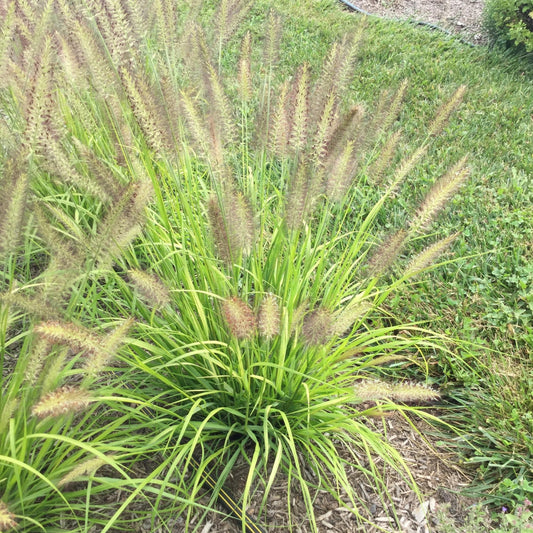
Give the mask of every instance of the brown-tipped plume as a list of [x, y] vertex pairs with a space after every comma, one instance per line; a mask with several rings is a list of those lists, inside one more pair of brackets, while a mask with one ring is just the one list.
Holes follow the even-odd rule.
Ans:
[[[93, 194], [105, 203], [107, 203], [118, 200], [123, 190], [120, 182], [116, 175], [112, 173], [108, 162], [104, 160], [90, 148], [82, 143], [77, 139], [72, 139], [81, 160], [85, 163], [89, 177], [85, 177], [85, 181], [90, 183], [89, 187], [94, 187]], [[92, 192], [88, 188], [86, 192]], [[79, 185], [83, 188], [83, 183]], [[87, 131], [96, 131], [96, 129], [92, 130]]]
[[357, 169], [357, 156], [356, 147], [354, 142], [347, 142], [342, 152], [334, 160], [333, 157], [327, 168], [326, 173], [325, 193], [328, 198], [336, 202], [340, 201], [344, 198], [352, 183]]
[[272, 294], [267, 294], [262, 300], [258, 312], [258, 325], [259, 333], [265, 338], [269, 339], [279, 334], [280, 330], [280, 311], [276, 296]]
[[119, 348], [125, 341], [126, 336], [131, 328], [135, 322], [135, 318], [131, 317], [124, 320], [115, 328], [102, 339], [101, 344], [103, 350], [108, 353], [113, 354], [117, 352]]
[[222, 313], [231, 334], [238, 339], [249, 339], [255, 334], [256, 328], [256, 321], [254, 313], [247, 303], [237, 297], [231, 297], [233, 298], [225, 299], [222, 305]]
[[218, 5], [218, 10], [214, 18], [215, 20], [215, 32], [214, 43], [217, 48], [221, 47], [232, 37], [239, 25], [246, 15], [251, 6], [251, 2], [247, 0], [221, 0]]
[[40, 419], [51, 417], [55, 417], [67, 414], [78, 412], [86, 408], [93, 399], [88, 391], [75, 386], [63, 386], [43, 396], [32, 408], [32, 415]]
[[57, 309], [50, 305], [50, 303], [40, 291], [33, 294], [23, 294], [17, 291], [10, 291], [12, 292], [0, 293], [0, 302], [8, 305], [12, 305], [34, 317], [41, 319], [54, 319], [58, 317], [59, 313]]
[[144, 221], [145, 209], [152, 198], [153, 190], [152, 183], [147, 179], [133, 182], [126, 187], [119, 201], [115, 202], [103, 218], [101, 222], [97, 233], [89, 244], [89, 249], [93, 254], [100, 268], [109, 268], [115, 256], [119, 255], [124, 247], [131, 243], [141, 230], [142, 222]]
[[0, 435], [5, 435], [10, 421], [13, 417], [20, 404], [19, 398], [11, 398], [4, 403], [3, 408], [0, 409]]
[[238, 250], [245, 256], [250, 254], [254, 241], [254, 224], [251, 206], [248, 200], [242, 193], [230, 191], [225, 194], [224, 199], [225, 215], [228, 222], [228, 236], [232, 250]]
[[55, 321], [47, 321], [35, 325], [34, 330], [40, 337], [54, 343], [65, 345], [76, 351], [82, 351], [90, 353], [94, 353], [100, 349], [100, 338], [90, 330], [81, 326], [71, 323]]
[[124, 10], [120, 0], [92, 0], [91, 16], [96, 23], [113, 65], [132, 65], [139, 60], [136, 55], [140, 48], [141, 44], [131, 26], [129, 18]]
[[369, 141], [374, 139], [384, 132], [388, 130], [397, 118], [403, 102], [408, 84], [405, 79], [391, 96], [386, 93], [382, 94], [376, 111], [369, 127]]
[[416, 232], [424, 230], [428, 228], [436, 216], [445, 206], [448, 201], [464, 182], [469, 175], [469, 170], [466, 166], [466, 156], [455, 165], [444, 175], [436, 181], [427, 194], [417, 211], [411, 223], [411, 231]]
[[351, 301], [347, 305], [336, 312], [333, 317], [332, 326], [331, 330], [334, 335], [341, 336], [352, 327], [354, 323], [366, 315], [372, 306], [371, 302], [356, 297]]
[[408, 156], [401, 161], [393, 176], [389, 186], [388, 194], [392, 194], [398, 188], [408, 175], [427, 152], [428, 146], [427, 144], [417, 148], [414, 153]]
[[335, 109], [339, 103], [350, 80], [353, 76], [353, 68], [355, 60], [363, 34], [364, 24], [360, 24], [357, 30], [352, 34], [344, 36], [342, 40], [332, 46], [327, 57], [324, 62], [318, 80], [313, 89], [311, 111], [315, 121], [324, 114], [328, 99], [334, 97]]
[[140, 270], [134, 269], [128, 271], [128, 276], [132, 284], [136, 291], [140, 296], [154, 307], [158, 308], [163, 307], [170, 302], [170, 294], [168, 289], [162, 281], [156, 275]]
[[28, 362], [26, 365], [24, 375], [25, 379], [30, 385], [34, 385], [40, 377], [44, 364], [49, 355], [50, 355], [53, 342], [46, 338], [38, 338], [33, 343]]
[[434, 263], [436, 259], [442, 255], [449, 247], [460, 233], [455, 233], [429, 246], [411, 260], [404, 273], [404, 277], [412, 277], [422, 272]]
[[[180, 109], [188, 127], [187, 129], [194, 144], [199, 150], [202, 156], [209, 159], [209, 155], [214, 151], [211, 146], [209, 141], [210, 137], [209, 133], [197, 106], [194, 97], [188, 93], [182, 92], [180, 100]], [[223, 159], [221, 155], [216, 154], [215, 159], [219, 160]]]
[[405, 245], [408, 235], [406, 231], [402, 229], [395, 232], [387, 237], [374, 253], [368, 262], [369, 275], [374, 276], [378, 276], [384, 274], [393, 264], [398, 257]]
[[134, 321], [133, 317], [123, 321], [123, 322], [103, 338], [99, 339], [99, 344], [96, 350], [89, 354], [85, 359], [84, 369], [90, 377], [94, 377], [104, 370], [106, 366], [116, 355], [121, 345], [125, 342], [126, 336]]
[[337, 157], [344, 151], [347, 144], [352, 143], [358, 149], [360, 148], [361, 138], [361, 132], [362, 120], [364, 116], [364, 109], [359, 105], [355, 105], [350, 108], [348, 112], [344, 113], [337, 122], [332, 132], [327, 151], [329, 161], [334, 162]]
[[396, 131], [390, 136], [381, 149], [376, 160], [373, 163], [368, 172], [369, 177], [372, 183], [378, 185], [382, 183], [385, 171], [389, 166], [392, 160], [401, 137], [401, 131]]
[[288, 104], [289, 84], [286, 79], [280, 88], [278, 100], [275, 110], [272, 114], [273, 118], [269, 130], [269, 147], [278, 157], [283, 158], [288, 155], [288, 147], [290, 130], [288, 112], [287, 108]]
[[149, 15], [150, 7], [144, 3], [133, 0], [122, 0], [122, 5], [124, 10], [124, 14], [128, 21], [134, 36], [134, 42], [141, 42], [144, 37], [147, 33], [149, 29], [150, 13]]
[[299, 69], [297, 74], [293, 83], [293, 93], [289, 101], [293, 106], [291, 110], [291, 119], [289, 123], [291, 130], [289, 141], [290, 146], [293, 152], [297, 154], [303, 151], [307, 144], [309, 124], [309, 77], [310, 79], [309, 65], [305, 62]]
[[308, 310], [308, 302], [304, 301], [297, 306], [294, 311], [291, 318], [290, 329], [290, 333], [292, 336], [295, 332], [300, 330], [305, 316]]
[[[43, 275], [45, 282], [38, 298], [42, 299], [52, 309], [61, 308], [67, 292], [83, 270], [86, 259], [80, 249], [80, 244], [76, 240], [66, 237], [64, 233], [52, 225], [44, 210], [38, 204], [34, 204], [33, 209], [39, 235], [44, 241], [51, 255], [49, 264]], [[38, 313], [39, 318], [51, 318], [57, 315], [49, 312], [45, 315]], [[76, 236], [78, 227], [71, 233]]]
[[[116, 187], [116, 183], [107, 178], [110, 169], [106, 169], [107, 174], [97, 173], [91, 173], [90, 177], [77, 169], [69, 159], [68, 152], [61, 144], [59, 140], [50, 138], [48, 140], [46, 149], [43, 153], [43, 158], [41, 163], [41, 167], [50, 174], [58, 178], [64, 183], [73, 185], [85, 192], [97, 198], [105, 203], [109, 203], [113, 197], [111, 195]], [[84, 151], [80, 154], [84, 159], [90, 157], [91, 150], [84, 146]], [[82, 145], [76, 139], [74, 142], [79, 149]], [[92, 153], [92, 161], [97, 160], [96, 156]]]
[[4, 174], [0, 181], [0, 258], [14, 251], [19, 244], [21, 232], [24, 228], [24, 216], [26, 211], [30, 180], [28, 174], [27, 168], [22, 164], [23, 158], [16, 155], [8, 160], [5, 164], [4, 169]]
[[301, 162], [292, 177], [287, 195], [284, 216], [285, 222], [289, 230], [296, 230], [301, 227], [309, 211], [311, 200], [309, 196], [309, 170], [306, 164]]
[[58, 483], [58, 487], [62, 487], [79, 480], [84, 477], [89, 476], [93, 476], [103, 465], [107, 464], [107, 460], [105, 458], [97, 457], [92, 457], [80, 463], [61, 479]]
[[426, 402], [436, 400], [440, 398], [440, 393], [426, 385], [418, 383], [409, 382], [407, 383], [399, 383], [391, 385], [391, 398], [396, 401], [403, 402]]
[[207, 208], [207, 214], [214, 243], [218, 257], [228, 264], [232, 264], [232, 254], [230, 247], [226, 229], [226, 225], [222, 210], [218, 199], [214, 194], [208, 199]]
[[0, 500], [0, 532], [7, 532], [8, 530], [16, 528], [18, 524], [15, 519], [15, 515], [12, 513], [4, 502]]
[[24, 92], [23, 112], [26, 122], [26, 128], [23, 135], [25, 148], [32, 149], [36, 146], [44, 148], [49, 137], [57, 138], [59, 127], [57, 123], [58, 112], [56, 104], [53, 99], [54, 89], [54, 80], [56, 60], [56, 52], [51, 37], [46, 37], [41, 51], [35, 53], [35, 60], [30, 69], [31, 75], [30, 89]]
[[335, 102], [335, 95], [331, 94], [326, 100], [322, 114], [319, 120], [313, 142], [312, 153], [313, 162], [317, 172], [323, 172], [325, 165], [325, 161], [329, 144], [334, 131], [335, 124], [337, 119], [337, 112]]
[[206, 71], [205, 75], [204, 88], [209, 109], [208, 118], [209, 127], [214, 144], [219, 144], [223, 147], [229, 144], [234, 140], [236, 127], [232, 114], [232, 107], [227, 96], [217, 69], [209, 62], [205, 67]]
[[381, 400], [390, 396], [391, 390], [391, 385], [385, 382], [378, 380], [360, 380], [354, 384], [354, 390], [357, 398], [363, 402]]
[[223, 194], [222, 207], [215, 195], [208, 200], [208, 217], [215, 244], [219, 257], [229, 264], [238, 261], [241, 255], [245, 256], [250, 253], [254, 243], [254, 224], [252, 211], [249, 203], [242, 193], [229, 189]]
[[72, 35], [72, 42], [71, 46], [77, 51], [81, 51], [80, 62], [82, 62], [92, 84], [100, 95], [108, 95], [115, 98], [114, 90], [118, 84], [118, 77], [114, 68], [110, 62], [102, 41], [96, 36], [94, 31], [89, 25], [87, 20], [81, 17], [73, 16], [69, 22]]
[[462, 85], [455, 92], [449, 100], [443, 104], [437, 112], [435, 118], [429, 128], [429, 135], [436, 136], [441, 133], [448, 122], [451, 115], [459, 106], [463, 100], [466, 90], [466, 86]]
[[[332, 45], [326, 58], [322, 66], [321, 72], [311, 94], [311, 116], [313, 121], [319, 121], [320, 117], [324, 115], [324, 109], [329, 106], [336, 108], [339, 101], [339, 92], [336, 86], [336, 80], [339, 70], [344, 41], [343, 43], [336, 42]], [[332, 99], [332, 104], [327, 103]]]
[[271, 10], [269, 16], [268, 25], [265, 38], [264, 48], [264, 62], [267, 68], [271, 68], [278, 62], [280, 45], [282, 32], [281, 18]]
[[152, 150], [159, 155], [165, 152], [165, 149], [171, 149], [172, 139], [161, 130], [161, 125], [166, 121], [164, 116], [157, 116], [152, 96], [152, 91], [145, 80], [138, 74], [133, 75], [127, 68], [120, 68], [120, 77], [129, 102], [136, 119], [144, 134], [146, 140]]
[[11, 61], [9, 57], [9, 52], [16, 35], [15, 2], [9, 2], [5, 13], [2, 13], [3, 19], [3, 23], [0, 32], [0, 88], [6, 88], [9, 79], [8, 76], [8, 66]]
[[318, 307], [305, 316], [302, 327], [302, 337], [306, 345], [311, 346], [322, 345], [328, 342], [331, 338], [332, 334], [332, 329], [331, 331], [333, 317], [331, 311], [323, 307]]
[[251, 56], [251, 34], [248, 30], [244, 37], [241, 46], [241, 54], [239, 60], [239, 69], [238, 73], [239, 87], [239, 93], [241, 100], [245, 102], [250, 100], [252, 96], [252, 89]]
[[[150, 3], [151, 9], [148, 10], [149, 14], [154, 13], [154, 18], [157, 34], [157, 42], [163, 43], [165, 50], [169, 53], [178, 48], [177, 37], [179, 35], [178, 24], [179, 17], [177, 8], [178, 4], [172, 0], [155, 0]], [[137, 4], [136, 0], [133, 2]]]

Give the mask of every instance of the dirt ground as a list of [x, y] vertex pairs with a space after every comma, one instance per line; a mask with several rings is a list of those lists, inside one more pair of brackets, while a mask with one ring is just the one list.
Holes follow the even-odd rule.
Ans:
[[[386, 470], [384, 477], [390, 501], [384, 500], [381, 493], [366, 481], [358, 470], [346, 471], [351, 483], [359, 488], [359, 495], [367, 509], [362, 513], [377, 526], [358, 523], [353, 514], [324, 491], [315, 493], [314, 509], [319, 533], [439, 533], [437, 511], [445, 507], [448, 521], [456, 524], [458, 532], [463, 523], [467, 508], [474, 503], [458, 494], [470, 481], [467, 475], [457, 466], [458, 458], [438, 446], [432, 434], [435, 430], [421, 420], [416, 421], [416, 430], [402, 415], [394, 414], [383, 419], [376, 419], [370, 422], [378, 432], [386, 432], [387, 439], [394, 444], [405, 460], [420, 490], [420, 496], [413, 491], [397, 472]], [[277, 531], [282, 532], [307, 533], [311, 531], [303, 499], [295, 486], [291, 490], [291, 516], [287, 511], [287, 487], [283, 479], [279, 479], [274, 486], [266, 506], [266, 512], [257, 521], [268, 533]], [[241, 523], [212, 512], [200, 525], [200, 533], [242, 533]], [[224, 487], [236, 496], [240, 493], [246, 481], [247, 466], [233, 468], [231, 481]], [[258, 490], [248, 511], [251, 516], [256, 516], [263, 494]], [[182, 533], [184, 529], [183, 520], [177, 517], [171, 525], [173, 533]], [[376, 460], [376, 468], [381, 469], [380, 461]], [[392, 509], [393, 505], [397, 517], [395, 521]], [[344, 456], [343, 450], [339, 448], [339, 453]]]
[[482, 24], [484, 0], [348, 0], [351, 4], [371, 14], [388, 18], [407, 19], [435, 24], [451, 33], [458, 34], [464, 39], [474, 44], [486, 44], [487, 38]]

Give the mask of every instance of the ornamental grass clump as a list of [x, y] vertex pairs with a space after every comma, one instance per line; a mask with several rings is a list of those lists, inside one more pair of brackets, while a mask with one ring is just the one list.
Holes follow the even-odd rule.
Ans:
[[[16, 83], [13, 92], [22, 98], [21, 133], [32, 156], [24, 159], [36, 173], [30, 190], [22, 181], [20, 199], [31, 193], [34, 205], [4, 201], [1, 208], [19, 218], [22, 210], [31, 208], [39, 227], [36, 239], [49, 256], [38, 276], [42, 283], [7, 287], [1, 298], [26, 313], [34, 296], [39, 311], [34, 330], [37, 346], [29, 375], [44, 384], [32, 412], [45, 423], [55, 413], [94, 407], [93, 387], [103, 374], [112, 382], [128, 379], [117, 420], [141, 420], [159, 465], [143, 488], [156, 495], [156, 505], [182, 515], [185, 530], [199, 530], [199, 517], [212, 508], [234, 466], [246, 466], [246, 479], [235, 504], [245, 528], [245, 510], [255, 498], [259, 521], [264, 519], [274, 484], [285, 475], [289, 516], [294, 489], [305, 501], [311, 531], [319, 530], [312, 505], [317, 492], [326, 491], [362, 523], [372, 518], [347, 475], [347, 466], [361, 472], [386, 499], [386, 487], [375, 465], [377, 456], [411, 483], [409, 471], [394, 446], [364, 424], [367, 417], [439, 397], [427, 384], [386, 382], [384, 368], [391, 363], [421, 364], [446, 347], [440, 337], [418, 324], [399, 324], [381, 321], [387, 299], [424, 271], [451, 242], [450, 236], [413, 255], [412, 240], [419, 241], [469, 172], [463, 159], [433, 186], [408, 223], [386, 234], [378, 225], [380, 215], [411, 174], [464, 96], [462, 87], [439, 109], [418, 147], [398, 152], [403, 139], [395, 123], [408, 87], [407, 81], [379, 97], [375, 112], [346, 98], [365, 25], [333, 45], [318, 71], [305, 62], [288, 77], [278, 73], [281, 19], [272, 13], [267, 23], [261, 69], [254, 51], [261, 45], [253, 34], [241, 32], [239, 24], [252, 5], [240, 0], [220, 1], [209, 25], [197, 1], [180, 15], [172, 2], [157, 1], [152, 10], [125, 0], [109, 3], [99, 1], [49, 4], [55, 31], [43, 35], [44, 54], [10, 54], [7, 64], [16, 72], [25, 61], [34, 61], [36, 96], [25, 101], [23, 87]], [[64, 487], [81, 472], [91, 476], [100, 465], [87, 458], [57, 480]], [[80, 386], [59, 380], [58, 367], [82, 375]], [[16, 249], [21, 238], [6, 227], [5, 253]], [[122, 356], [124, 379], [111, 365], [118, 351]], [[102, 452], [94, 455], [116, 466], [117, 456]], [[213, 494], [207, 505], [200, 499], [208, 485]], [[230, 47], [241, 52], [235, 62], [228, 58]], [[54, 363], [44, 353], [51, 348], [59, 356]], [[50, 119], [40, 120], [36, 100]], [[341, 454], [340, 447], [349, 448], [349, 460]], [[47, 368], [47, 377], [39, 378], [39, 368]]]
[[[135, 128], [136, 146], [142, 146], [145, 174], [152, 177], [154, 193], [143, 231], [99, 282], [101, 320], [131, 312], [136, 321], [135, 338], [129, 343], [125, 360], [140, 371], [138, 394], [153, 401], [147, 424], [153, 434], [167, 440], [164, 465], [179, 478], [191, 498], [173, 503], [186, 519], [186, 529], [194, 530], [201, 486], [207, 487], [205, 472], [217, 473], [213, 495], [220, 492], [234, 465], [246, 465], [248, 474], [237, 504], [243, 510], [257, 497], [258, 520], [265, 516], [269, 495], [283, 472], [289, 487], [297, 486], [309, 513], [309, 530], [318, 530], [312, 507], [315, 491], [323, 489], [362, 521], [371, 519], [346, 473], [338, 442], [351, 448], [350, 465], [369, 478], [378, 492], [387, 493], [373, 462], [377, 455], [410, 480], [408, 470], [393, 446], [366, 426], [365, 417], [436, 400], [439, 393], [426, 383], [385, 381], [383, 372], [390, 363], [426, 364], [425, 359], [446, 348], [440, 337], [418, 324], [388, 324], [381, 320], [383, 304], [413, 277], [427, 270], [453, 240], [452, 235], [413, 254], [412, 240], [419, 241], [469, 172], [463, 159], [436, 183], [418, 207], [413, 205], [411, 221], [387, 234], [378, 225], [379, 216], [408, 179], [463, 97], [463, 86], [440, 108], [419, 145], [398, 155], [402, 137], [395, 123], [409, 84], [404, 82], [379, 98], [375, 113], [344, 98], [365, 28], [333, 45], [318, 73], [305, 63], [290, 76], [275, 82], [280, 34], [279, 18], [271, 14], [267, 25], [262, 74], [255, 66], [253, 50], [260, 44], [248, 33], [242, 34], [238, 57], [228, 73], [222, 63], [232, 38], [218, 30], [211, 34], [195, 18], [175, 25], [176, 44], [155, 39], [137, 50], [147, 57], [131, 75], [148, 80], [149, 102], [160, 100], [159, 109], [179, 109], [175, 154], [149, 140], [150, 132], [164, 129], [155, 112], [150, 115], [152, 128]], [[137, 285], [150, 275], [168, 289], [169, 303], [163, 306]], [[242, 3], [231, 1], [218, 9], [241, 14]], [[133, 117], [140, 112], [125, 92], [122, 97]], [[196, 465], [187, 479], [179, 473], [190, 464]], [[151, 19], [155, 33], [162, 22], [156, 14]], [[309, 468], [317, 475], [312, 483], [306, 475]]]
[[[107, 145], [96, 148], [85, 134], [98, 128], [91, 103], [82, 96], [87, 87], [75, 86], [79, 97], [71, 108], [62, 108], [66, 95], [57, 89], [66, 86], [65, 80], [81, 82], [80, 69], [91, 52], [102, 51], [100, 47], [73, 50], [70, 45], [75, 35], [95, 35], [80, 23], [72, 34], [55, 32], [61, 17], [73, 17], [66, 2], [3, 2], [0, 35], [0, 129], [2, 141], [0, 164], [0, 531], [84, 531], [125, 526], [119, 506], [110, 505], [101, 494], [109, 490], [121, 490], [130, 497], [139, 489], [126, 469], [132, 450], [142, 451], [142, 442], [134, 442], [139, 428], [135, 416], [121, 414], [113, 405], [124, 400], [108, 379], [133, 321], [126, 316], [96, 329], [82, 325], [77, 304], [79, 296], [92, 293], [91, 273], [111, 264], [116, 250], [128, 245], [139, 231], [152, 190], [151, 181], [120, 166], [122, 154], [114, 137], [107, 138]], [[111, 73], [95, 54], [91, 61], [94, 76], [111, 90]], [[72, 113], [79, 120], [76, 134], [67, 131], [66, 121]], [[115, 158], [113, 164], [99, 153], [100, 148]], [[128, 168], [142, 168], [136, 161], [130, 161]], [[122, 122], [116, 126], [127, 132]], [[120, 443], [113, 437], [120, 433]], [[116, 103], [110, 95], [109, 105]]]

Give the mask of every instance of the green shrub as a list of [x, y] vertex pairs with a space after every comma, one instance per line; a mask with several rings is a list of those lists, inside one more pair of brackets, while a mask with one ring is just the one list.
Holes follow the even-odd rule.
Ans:
[[485, 21], [485, 26], [494, 39], [510, 42], [517, 46], [524, 48], [528, 52], [533, 52], [533, 0], [489, 0], [486, 4], [484, 13]]

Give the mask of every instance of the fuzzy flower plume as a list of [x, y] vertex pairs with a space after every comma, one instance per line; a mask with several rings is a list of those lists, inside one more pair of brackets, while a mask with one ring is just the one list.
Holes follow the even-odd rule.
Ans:
[[256, 320], [253, 312], [249, 305], [239, 298], [236, 297], [225, 299], [222, 305], [222, 313], [231, 334], [239, 339], [248, 339], [254, 335], [256, 328]]
[[49, 417], [55, 417], [80, 411], [87, 407], [92, 399], [89, 392], [78, 387], [70, 386], [63, 386], [43, 396], [32, 408], [32, 414], [38, 418], [43, 419]]
[[29, 184], [29, 177], [22, 165], [13, 158], [6, 163], [4, 171], [5, 176], [2, 180], [2, 186], [0, 190], [0, 257], [5, 256], [16, 248], [19, 242], [22, 229], [25, 226], [24, 217], [26, 210], [27, 199]]
[[469, 175], [469, 170], [466, 166], [466, 158], [463, 158], [445, 174], [435, 182], [428, 192], [415, 215], [411, 225], [411, 231], [415, 232], [425, 230], [429, 227], [436, 216], [445, 206], [454, 193], [460, 188]]
[[32, 347], [31, 354], [25, 369], [25, 379], [32, 385], [36, 383], [46, 360], [50, 353], [53, 343], [45, 338], [38, 338]]
[[219, 257], [230, 265], [242, 255], [248, 255], [252, 248], [254, 240], [254, 224], [252, 211], [248, 201], [240, 192], [229, 191], [224, 194], [221, 204], [215, 194], [210, 198], [207, 205], [207, 212], [214, 243]]
[[243, 101], [249, 101], [252, 95], [252, 85], [251, 62], [251, 33], [247, 32], [244, 37], [241, 46], [241, 55], [239, 61], [239, 71], [238, 75], [239, 83], [239, 90], [240, 96]]
[[258, 328], [261, 335], [266, 338], [269, 339], [279, 334], [280, 328], [280, 309], [276, 297], [272, 294], [268, 294], [263, 299], [260, 305], [258, 313]]
[[377, 380], [360, 380], [353, 386], [357, 397], [363, 402], [380, 400], [390, 396], [391, 389], [391, 385], [385, 382]]
[[134, 318], [128, 318], [121, 323], [107, 335], [101, 339], [97, 350], [91, 354], [86, 360], [84, 368], [89, 376], [95, 376], [104, 370], [106, 366], [116, 355], [120, 347], [125, 341], [127, 334], [134, 322]]
[[341, 336], [352, 327], [355, 322], [361, 318], [370, 310], [372, 306], [371, 302], [355, 298], [344, 307], [338, 310], [333, 317], [332, 332], [336, 335]]
[[99, 457], [94, 457], [81, 462], [75, 467], [58, 482], [58, 486], [61, 487], [69, 484], [75, 481], [79, 481], [81, 477], [87, 476], [91, 476], [95, 474], [98, 469], [107, 463], [106, 459]]
[[443, 130], [447, 124], [452, 113], [459, 107], [463, 100], [466, 90], [466, 86], [462, 85], [455, 92], [450, 99], [443, 104], [437, 112], [435, 117], [429, 128], [429, 134], [435, 136], [439, 135]]
[[384, 273], [391, 267], [401, 252], [406, 242], [408, 235], [406, 231], [402, 229], [388, 236], [377, 249], [371, 257], [368, 263], [369, 270], [371, 275], [376, 276], [382, 275]]
[[131, 269], [128, 273], [129, 278], [137, 293], [145, 300], [153, 306], [157, 308], [165, 307], [170, 301], [169, 291], [160, 279], [156, 275], [137, 269]]
[[68, 323], [57, 321], [46, 321], [40, 323], [35, 326], [34, 331], [42, 338], [55, 343], [65, 345], [76, 351], [85, 351], [91, 353], [98, 351], [100, 344], [100, 339], [93, 333], [87, 329], [72, 323]]
[[318, 307], [309, 313], [304, 319], [302, 327], [302, 336], [306, 345], [313, 346], [325, 344], [330, 338], [332, 333], [332, 312], [323, 307]]
[[7, 506], [4, 502], [0, 500], [0, 532], [5, 532], [11, 529], [16, 527], [18, 525], [15, 519], [15, 515], [11, 512], [9, 510]]
[[408, 382], [404, 383], [393, 384], [391, 390], [391, 396], [395, 401], [404, 402], [424, 402], [436, 400], [440, 398], [439, 392], [421, 383]]
[[400, 402], [425, 402], [435, 400], [441, 397], [438, 392], [423, 384], [410, 382], [393, 384], [378, 380], [363, 380], [357, 382], [354, 386], [355, 393], [361, 401], [374, 401], [388, 399]]
[[435, 260], [439, 258], [449, 247], [457, 237], [459, 233], [455, 233], [427, 247], [420, 253], [411, 260], [404, 273], [404, 276], [409, 277], [414, 276], [422, 272], [433, 264]]

